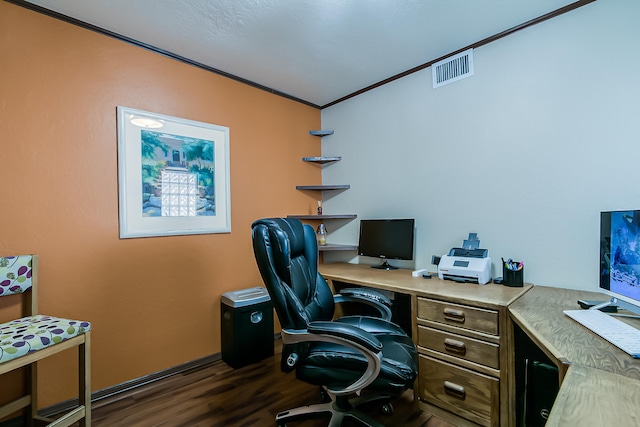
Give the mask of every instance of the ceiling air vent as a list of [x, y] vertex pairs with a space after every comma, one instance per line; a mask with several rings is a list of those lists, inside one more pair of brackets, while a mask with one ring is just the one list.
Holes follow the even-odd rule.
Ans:
[[432, 65], [433, 89], [473, 75], [474, 74], [473, 59], [473, 49], [468, 49], [468, 50], [447, 58]]

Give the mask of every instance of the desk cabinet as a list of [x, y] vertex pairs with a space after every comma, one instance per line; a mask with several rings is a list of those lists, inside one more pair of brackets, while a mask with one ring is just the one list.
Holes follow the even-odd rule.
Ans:
[[500, 312], [495, 310], [418, 297], [417, 323], [419, 358], [419, 378], [418, 399], [428, 405], [432, 405], [462, 417], [466, 420], [484, 426], [498, 426], [500, 422]]

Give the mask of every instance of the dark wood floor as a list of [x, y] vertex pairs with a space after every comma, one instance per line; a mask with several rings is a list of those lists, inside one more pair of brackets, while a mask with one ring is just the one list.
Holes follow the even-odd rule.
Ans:
[[[285, 374], [279, 370], [280, 357], [278, 344], [276, 354], [260, 362], [238, 369], [233, 369], [221, 360], [207, 367], [171, 377], [124, 394], [97, 402], [93, 406], [93, 426], [98, 427], [114, 426], [141, 427], [161, 426], [166, 427], [182, 426], [197, 427], [239, 426], [275, 426], [275, 415], [280, 411], [320, 401], [319, 388], [296, 380], [295, 373]], [[453, 427], [449, 423], [415, 408], [412, 389], [393, 401], [394, 411], [390, 416], [382, 414], [381, 409], [375, 406], [367, 411], [386, 426], [427, 427]], [[309, 420], [288, 424], [292, 427], [318, 427], [327, 425], [326, 420]]]

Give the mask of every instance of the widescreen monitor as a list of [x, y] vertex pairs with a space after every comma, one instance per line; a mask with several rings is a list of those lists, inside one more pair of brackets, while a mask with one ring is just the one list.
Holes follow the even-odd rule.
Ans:
[[414, 219], [363, 219], [360, 223], [358, 254], [361, 256], [380, 258], [385, 259], [383, 263], [372, 267], [389, 270], [398, 268], [389, 264], [387, 260], [393, 259], [398, 260], [412, 260], [414, 252]]
[[625, 211], [619, 211], [601, 212], [600, 237], [600, 288], [617, 300], [611, 303], [620, 307], [640, 314], [640, 210], [629, 210]]

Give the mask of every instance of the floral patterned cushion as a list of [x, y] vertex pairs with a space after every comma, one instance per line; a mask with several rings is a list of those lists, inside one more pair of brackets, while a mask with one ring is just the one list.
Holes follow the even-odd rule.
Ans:
[[42, 315], [35, 315], [18, 319], [5, 323], [0, 323], [0, 363], [15, 359], [25, 355], [54, 345], [66, 340], [85, 333], [90, 330], [90, 323], [85, 321], [71, 320], [58, 318]]
[[0, 296], [3, 296], [25, 292], [31, 288], [32, 284], [32, 255], [19, 255], [21, 256], [0, 257]]

